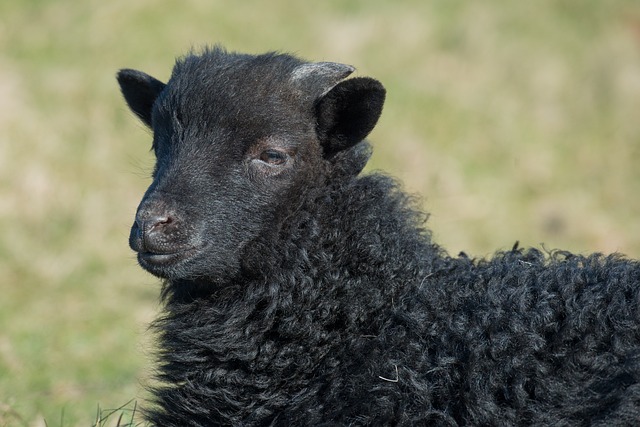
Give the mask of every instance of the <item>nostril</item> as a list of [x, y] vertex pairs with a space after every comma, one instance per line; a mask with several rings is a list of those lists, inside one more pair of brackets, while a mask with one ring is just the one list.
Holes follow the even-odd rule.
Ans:
[[139, 225], [143, 233], [145, 234], [156, 231], [161, 231], [170, 225], [175, 221], [173, 217], [169, 215], [159, 215], [161, 216], [156, 216], [145, 218]]
[[170, 224], [174, 221], [172, 217], [170, 216], [165, 216], [161, 217], [157, 217], [150, 221], [152, 224], [151, 228], [162, 227]]
[[176, 217], [170, 213], [156, 214], [143, 210], [137, 213], [135, 220], [135, 225], [139, 232], [143, 235], [154, 232], [161, 232], [169, 226], [175, 226], [176, 221]]
[[175, 251], [175, 247], [179, 246], [184, 238], [184, 234], [181, 230], [183, 220], [176, 210], [172, 208], [165, 202], [152, 199], [151, 201], [147, 200], [143, 200], [136, 213], [135, 219], [130, 232], [129, 243], [130, 247], [135, 251], [139, 253], [163, 254]]

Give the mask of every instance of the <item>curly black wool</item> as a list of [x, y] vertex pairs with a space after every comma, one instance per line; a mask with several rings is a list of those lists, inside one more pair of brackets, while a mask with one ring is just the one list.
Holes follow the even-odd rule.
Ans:
[[143, 267], [163, 279], [164, 314], [153, 324], [159, 339], [159, 385], [154, 391], [155, 403], [146, 410], [148, 421], [157, 426], [440, 425], [627, 426], [640, 424], [640, 263], [617, 255], [583, 255], [514, 248], [484, 260], [450, 256], [432, 241], [424, 216], [394, 180], [382, 174], [360, 174], [371, 152], [365, 139], [382, 111], [384, 88], [372, 78], [349, 78], [353, 67], [332, 63], [307, 63], [286, 54], [241, 55], [215, 48], [180, 59], [167, 85], [139, 71], [123, 70], [117, 75], [124, 95], [132, 110], [153, 129], [157, 162], [153, 182], [139, 206], [129, 241]]

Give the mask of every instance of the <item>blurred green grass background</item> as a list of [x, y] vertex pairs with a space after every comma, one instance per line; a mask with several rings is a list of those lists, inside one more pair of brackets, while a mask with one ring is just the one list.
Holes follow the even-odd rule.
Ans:
[[621, 252], [640, 258], [640, 3], [636, 0], [544, 0], [533, 2], [436, 0], [288, 2], [284, 0], [227, 2], [217, 0], [149, 1], [3, 0], [0, 11], [0, 426], [87, 426], [95, 423], [96, 408], [113, 408], [145, 397], [142, 385], [149, 378], [151, 338], [145, 328], [157, 309], [158, 282], [140, 270], [127, 246], [128, 230], [151, 169], [150, 135], [125, 108], [113, 75], [121, 67], [138, 68], [166, 81], [176, 56], [203, 44], [220, 43], [233, 50], [257, 53], [272, 50], [291, 51], [309, 59], [338, 61], [356, 65], [359, 74], [377, 77], [388, 88], [388, 99], [382, 119], [370, 138], [376, 148], [370, 167], [384, 169], [401, 178], [409, 191], [422, 193], [435, 238], [454, 254], [461, 250], [478, 257], [515, 243], [583, 251]]

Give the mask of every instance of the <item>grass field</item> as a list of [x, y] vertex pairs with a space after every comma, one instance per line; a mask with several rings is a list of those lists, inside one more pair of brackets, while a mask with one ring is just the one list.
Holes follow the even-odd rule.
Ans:
[[[436, 239], [450, 251], [482, 256], [515, 243], [583, 251], [621, 252], [640, 258], [640, 3], [636, 0], [545, 0], [530, 2], [437, 0], [288, 2], [192, 0], [185, 1], [3, 0], [0, 11], [0, 426], [94, 426], [99, 411], [144, 401], [143, 385], [150, 374], [152, 340], [145, 327], [158, 309], [156, 280], [141, 271], [127, 245], [128, 230], [152, 166], [149, 134], [125, 108], [113, 76], [119, 67], [133, 67], [167, 80], [175, 57], [195, 46], [219, 42], [230, 49], [252, 52], [283, 50], [316, 60], [331, 60], [355, 64], [359, 74], [378, 77], [389, 90], [382, 121], [370, 137], [376, 149], [370, 168], [387, 170], [403, 179], [409, 191], [422, 193]], [[115, 425], [116, 415], [98, 424]]]

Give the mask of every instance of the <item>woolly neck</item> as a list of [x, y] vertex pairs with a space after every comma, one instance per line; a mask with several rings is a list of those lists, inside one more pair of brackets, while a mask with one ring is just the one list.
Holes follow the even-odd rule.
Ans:
[[[430, 236], [424, 227], [426, 217], [413, 208], [415, 201], [402, 192], [395, 181], [381, 174], [371, 174], [335, 182], [323, 191], [309, 192], [306, 202], [288, 217], [276, 237], [257, 242], [252, 253], [260, 256], [261, 274], [244, 272], [225, 285], [212, 289], [208, 283], [188, 282], [166, 283], [164, 290], [165, 315], [153, 325], [159, 336], [159, 378], [164, 384], [157, 395], [165, 414], [182, 411], [170, 408], [174, 393], [191, 395], [190, 399], [221, 399], [215, 407], [227, 408], [233, 416], [247, 416], [234, 412], [253, 407], [243, 400], [274, 398], [267, 389], [257, 392], [255, 379], [267, 374], [270, 380], [264, 383], [269, 390], [276, 390], [289, 400], [297, 385], [287, 383], [291, 377], [299, 380], [320, 374], [332, 364], [331, 354], [341, 350], [347, 338], [353, 336], [376, 336], [393, 311], [394, 304], [421, 277], [425, 277], [439, 261], [440, 249], [431, 244]], [[230, 377], [238, 382], [233, 388], [233, 404], [223, 398]], [[242, 395], [251, 388], [253, 397]]]

